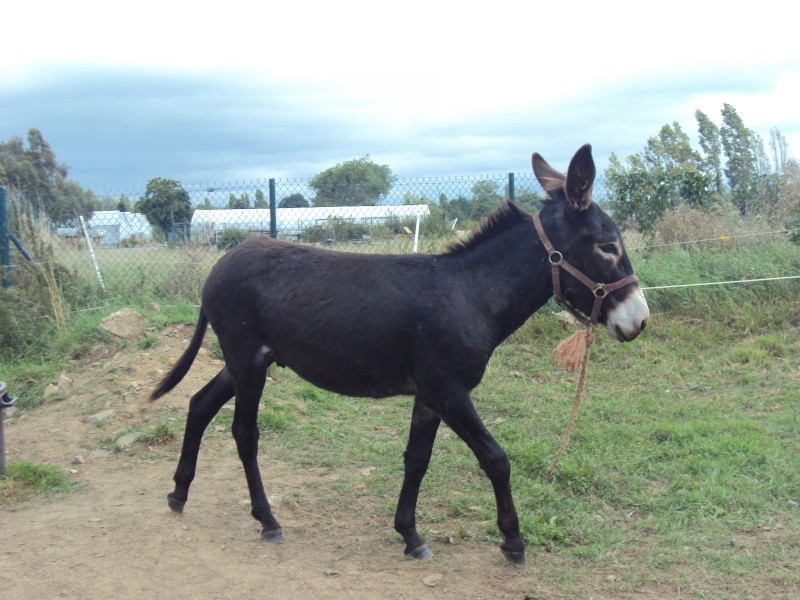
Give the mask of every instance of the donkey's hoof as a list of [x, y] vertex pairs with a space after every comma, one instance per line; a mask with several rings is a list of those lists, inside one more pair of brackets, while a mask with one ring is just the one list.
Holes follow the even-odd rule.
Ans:
[[405, 553], [415, 559], [429, 559], [433, 557], [433, 554], [428, 547], [426, 543], [421, 545]]
[[185, 505], [185, 501], [181, 501], [175, 498], [170, 494], [168, 496], [168, 504], [173, 513], [180, 515], [183, 511]]
[[269, 531], [262, 531], [262, 538], [265, 542], [275, 544], [283, 544], [282, 531], [280, 528]]
[[500, 549], [501, 550], [508, 561], [516, 565], [521, 565], [525, 564], [525, 551], [508, 551]]

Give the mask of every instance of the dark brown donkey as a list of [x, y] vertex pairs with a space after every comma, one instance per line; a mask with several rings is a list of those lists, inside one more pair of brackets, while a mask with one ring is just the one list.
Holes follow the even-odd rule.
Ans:
[[[236, 396], [232, 430], [249, 487], [253, 517], [261, 523], [264, 541], [282, 543], [282, 531], [267, 501], [257, 461], [259, 433], [256, 418], [269, 364], [288, 367], [312, 384], [337, 393], [368, 398], [409, 395], [414, 397], [409, 438], [404, 457], [405, 473], [393, 525], [405, 540], [405, 553], [421, 559], [432, 555], [414, 525], [417, 497], [441, 420], [445, 422], [473, 451], [495, 490], [498, 526], [505, 539], [500, 548], [512, 562], [524, 562], [524, 546], [510, 489], [510, 465], [506, 454], [484, 426], [470, 399], [470, 391], [480, 383], [491, 353], [553, 295], [550, 260], [530, 215], [507, 201], [468, 240], [439, 255], [369, 255], [329, 251], [310, 246], [264, 238], [246, 241], [220, 259], [205, 282], [198, 324], [188, 348], [151, 395], [153, 401], [173, 389], [187, 373], [198, 352], [208, 324], [212, 324], [224, 355], [225, 367], [191, 399], [181, 455], [174, 478], [175, 490], [167, 496], [170, 508], [181, 514], [194, 476], [202, 434], [213, 417], [227, 401]], [[641, 332], [650, 313], [640, 288], [633, 274], [618, 228], [591, 200], [595, 169], [589, 144], [584, 146], [572, 157], [566, 177], [551, 167], [537, 154], [533, 154], [533, 170], [550, 199], [539, 213], [542, 229], [562, 258], [594, 282], [617, 282], [623, 285], [606, 295], [598, 318], [618, 341], [631, 341]], [[591, 312], [595, 296], [585, 283], [568, 272], [561, 272], [560, 285], [564, 299], [585, 315]]]

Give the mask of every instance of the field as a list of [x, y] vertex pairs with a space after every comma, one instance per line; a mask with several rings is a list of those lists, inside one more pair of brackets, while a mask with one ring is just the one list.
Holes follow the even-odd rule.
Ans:
[[[497, 350], [473, 399], [485, 422], [510, 455], [515, 498], [528, 548], [528, 563], [521, 568], [507, 565], [499, 552], [492, 489], [465, 445], [443, 427], [420, 496], [418, 522], [435, 555], [429, 562], [402, 558], [403, 543], [391, 528], [412, 401], [404, 397], [378, 401], [342, 397], [315, 389], [286, 370], [272, 369], [260, 413], [262, 473], [286, 538], [279, 548], [262, 543], [247, 503], [247, 489], [230, 433], [231, 411], [223, 410], [208, 429], [185, 515], [174, 518], [166, 506], [189, 397], [220, 368], [212, 338], [188, 377], [175, 392], [153, 406], [141, 403], [191, 335], [195, 301], [161, 300], [158, 313], [147, 298], [108, 300], [104, 310], [74, 314], [67, 327], [40, 351], [3, 365], [3, 375], [21, 405], [5, 422], [9, 472], [0, 482], [0, 511], [6, 543], [0, 551], [0, 587], [7, 598], [205, 597], [358, 598], [689, 598], [800, 598], [800, 321], [797, 282], [784, 282], [646, 292], [654, 314], [644, 334], [632, 344], [618, 344], [602, 333], [593, 349], [586, 397], [571, 441], [552, 476], [546, 476], [567, 424], [576, 380], [552, 360], [553, 347], [574, 330], [549, 305]], [[710, 252], [681, 248], [633, 256], [641, 279], [650, 286], [798, 273], [800, 251], [786, 242], [765, 242]], [[140, 331], [123, 340], [96, 329], [101, 319], [126, 304], [148, 318]], [[47, 384], [58, 384], [53, 395], [43, 398]], [[88, 419], [109, 410], [114, 411], [95, 423]]]

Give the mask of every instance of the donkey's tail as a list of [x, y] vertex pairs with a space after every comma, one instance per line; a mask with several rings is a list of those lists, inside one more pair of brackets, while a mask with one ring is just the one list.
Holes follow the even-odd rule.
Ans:
[[197, 355], [200, 348], [208, 325], [208, 321], [201, 307], [197, 324], [192, 338], [186, 350], [167, 374], [161, 381], [149, 397], [147, 402], [152, 402], [169, 392], [185, 377]]

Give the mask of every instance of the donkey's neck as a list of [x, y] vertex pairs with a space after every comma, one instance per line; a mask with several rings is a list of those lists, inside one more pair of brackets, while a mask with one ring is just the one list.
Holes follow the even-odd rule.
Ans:
[[475, 305], [496, 344], [500, 343], [515, 331], [537, 310], [544, 305], [552, 294], [546, 250], [539, 241], [532, 221], [520, 223], [500, 235], [485, 239], [452, 257], [454, 264], [450, 265], [452, 277], [457, 280], [458, 292], [467, 296], [467, 301]]

